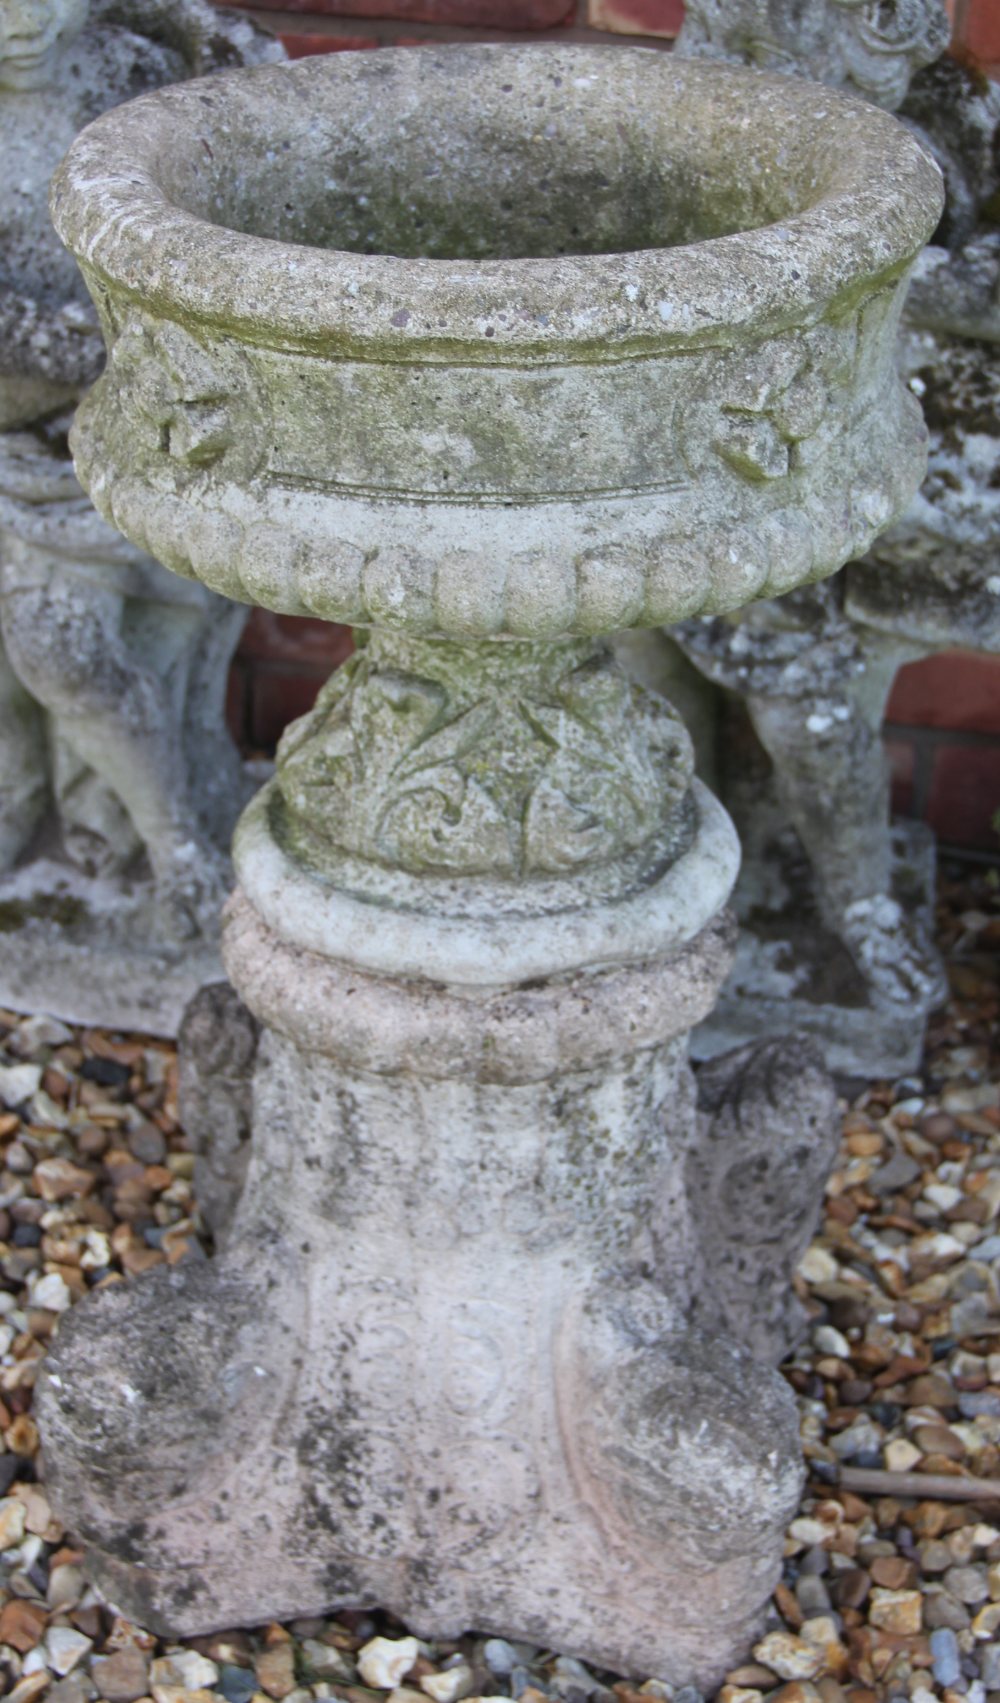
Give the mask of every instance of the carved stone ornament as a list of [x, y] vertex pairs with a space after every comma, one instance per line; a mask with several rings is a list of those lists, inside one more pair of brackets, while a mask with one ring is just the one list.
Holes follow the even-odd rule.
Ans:
[[[139, 1622], [180, 1633], [377, 1601], [429, 1636], [477, 1625], [616, 1666], [711, 1686], [750, 1643], [774, 1581], [802, 1477], [793, 1400], [773, 1367], [798, 1329], [787, 1274], [812, 1222], [835, 1137], [834, 1099], [811, 1048], [784, 1042], [720, 1065], [700, 1110], [686, 1051], [732, 960], [726, 905], [739, 860], [730, 820], [692, 774], [689, 738], [671, 708], [623, 675], [601, 635], [821, 579], [905, 506], [924, 469], [920, 412], [892, 365], [907, 271], [940, 208], [939, 171], [893, 119], [832, 96], [822, 117], [794, 82], [692, 65], [639, 49], [454, 47], [330, 57], [155, 94], [98, 122], [76, 143], [53, 188], [56, 223], [87, 275], [112, 354], [73, 432], [80, 475], [103, 513], [183, 575], [282, 610], [319, 612], [372, 630], [280, 750], [276, 774], [241, 818], [223, 949], [232, 984], [261, 1033], [234, 1008], [231, 1049], [215, 995], [192, 1016], [190, 1088], [199, 1129], [212, 1058], [234, 1061], [226, 1145], [237, 1151], [253, 1071], [251, 1157], [219, 1258], [95, 1295], [64, 1321], [38, 1391], [50, 1490], [104, 1592]], [[750, 1222], [765, 1215], [779, 1190], [782, 1251], [725, 1223], [738, 1193]]]
[[79, 272], [52, 230], [46, 202], [50, 177], [77, 131], [98, 114], [135, 94], [212, 69], [284, 58], [278, 44], [241, 18], [223, 18], [200, 0], [52, 0], [26, 7], [0, 2], [0, 224], [4, 237], [0, 263], [0, 935], [0, 1003], [74, 1018], [171, 1032], [194, 988], [218, 972], [219, 912], [229, 879], [226, 847], [236, 816], [250, 789], [224, 725], [225, 673], [242, 625], [242, 611], [200, 586], [182, 583], [98, 516], [74, 477], [66, 442], [73, 404], [103, 366], [104, 344]]
[[684, 23], [676, 46], [683, 55], [710, 57], [739, 62], [765, 70], [792, 73], [861, 95], [890, 110], [899, 108], [913, 72], [937, 59], [949, 45], [950, 25], [942, 0], [686, 0]]
[[[729, 617], [681, 623], [672, 634], [695, 667], [727, 695], [698, 702], [696, 745], [721, 753], [713, 777], [742, 834], [744, 863], [734, 902], [745, 925], [732, 978], [695, 1048], [709, 1052], [789, 1026], [818, 1036], [831, 1066], [865, 1074], [904, 1072], [919, 1063], [925, 1015], [945, 998], [944, 973], [933, 943], [934, 861], [932, 836], [919, 823], [890, 824], [890, 785], [880, 726], [898, 666], [952, 645], [993, 652], [1000, 649], [1000, 239], [996, 226], [1000, 173], [1000, 88], [949, 58], [926, 63], [947, 44], [948, 24], [941, 0], [879, 0], [878, 5], [694, 0], [677, 46], [680, 55], [710, 53], [762, 65], [786, 54], [785, 67], [839, 87], [846, 82], [900, 113], [943, 168], [946, 187], [945, 215], [915, 267], [896, 356], [900, 375], [923, 407], [931, 441], [927, 475], [905, 515], [821, 592], [798, 593]], [[666, 647], [657, 667], [648, 661], [644, 678], [675, 690], [677, 663]]]

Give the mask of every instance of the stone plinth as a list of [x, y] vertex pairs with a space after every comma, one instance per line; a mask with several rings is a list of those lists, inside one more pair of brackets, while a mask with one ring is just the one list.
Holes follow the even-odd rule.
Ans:
[[231, 980], [252, 1016], [227, 1050], [224, 999], [211, 995], [192, 1017], [191, 1100], [207, 1162], [211, 1059], [231, 1068], [236, 1111], [223, 1140], [242, 1165], [247, 1079], [252, 1070], [252, 1151], [220, 1259], [97, 1296], [65, 1322], [38, 1394], [50, 1488], [102, 1588], [142, 1622], [184, 1632], [350, 1603], [382, 1602], [428, 1635], [473, 1625], [534, 1638], [612, 1666], [710, 1684], [748, 1644], [774, 1581], [801, 1478], [793, 1400], [773, 1368], [799, 1327], [788, 1279], [810, 1228], [835, 1138], [834, 1098], [809, 1046], [776, 1042], [718, 1065], [696, 1103], [686, 1037], [712, 1005], [732, 954], [726, 906], [739, 859], [730, 819], [694, 776], [691, 744], [677, 715], [614, 662], [603, 634], [726, 609], [831, 572], [905, 505], [924, 468], [924, 431], [891, 360], [906, 272], [940, 205], [938, 171], [894, 121], [832, 96], [824, 115], [787, 79], [761, 88], [745, 75], [628, 50], [477, 48], [327, 60], [161, 93], [96, 124], [75, 146], [53, 191], [56, 222], [87, 275], [111, 349], [107, 371], [77, 416], [76, 464], [97, 505], [134, 541], [217, 591], [359, 626], [359, 650], [282, 743], [275, 778], [242, 817], [223, 948]]

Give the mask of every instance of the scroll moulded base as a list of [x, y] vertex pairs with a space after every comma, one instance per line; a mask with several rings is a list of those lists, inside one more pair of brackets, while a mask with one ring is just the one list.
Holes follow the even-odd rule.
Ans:
[[[749, 1646], [768, 1600], [802, 1478], [794, 1400], [772, 1367], [794, 1330], [787, 1278], [835, 1139], [832, 1095], [813, 1058], [796, 1043], [755, 1062], [715, 1076], [712, 1121], [697, 1111], [683, 1030], [711, 999], [728, 962], [728, 930], [711, 927], [669, 965], [634, 965], [514, 992], [472, 996], [482, 1019], [458, 1041], [464, 1058], [438, 994], [351, 972], [363, 1002], [385, 993], [384, 1047], [408, 1048], [411, 1021], [426, 1035], [420, 1067], [362, 1071], [278, 1032], [274, 1017], [310, 1006], [346, 968], [282, 945], [240, 899], [226, 934], [230, 973], [251, 1005], [271, 1001], [255, 1069], [253, 1151], [248, 1179], [223, 1256], [102, 1292], [63, 1324], [39, 1391], [53, 1495], [88, 1552], [92, 1579], [137, 1622], [176, 1634], [377, 1602], [424, 1636], [451, 1636], [471, 1626], [533, 1640], [623, 1670], [712, 1685]], [[762, 1233], [761, 1197], [732, 1212], [730, 1175], [748, 1163], [766, 1194], [793, 1174], [798, 1184]], [[557, 1038], [558, 1062], [517, 1048], [525, 1024]], [[604, 1012], [605, 1044], [588, 1064], [594, 1018]]]

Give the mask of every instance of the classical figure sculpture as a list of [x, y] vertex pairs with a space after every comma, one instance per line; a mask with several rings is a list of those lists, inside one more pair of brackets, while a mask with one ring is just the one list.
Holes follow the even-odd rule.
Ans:
[[[917, 824], [890, 826], [888, 769], [880, 737], [884, 711], [898, 666], [947, 646], [1000, 649], [1000, 231], [1000, 89], [946, 56], [948, 24], [941, 0], [880, 0], [875, 4], [821, 0], [692, 0], [676, 50], [682, 55], [731, 58], [818, 78], [898, 110], [944, 170], [947, 197], [944, 219], [915, 267], [898, 351], [901, 373], [923, 405], [931, 437], [928, 476], [906, 515], [835, 579], [725, 618], [684, 623], [670, 635], [703, 674], [735, 696], [751, 727], [729, 700], [714, 774], [740, 829], [745, 861], [735, 900], [744, 928], [733, 976], [697, 1047], [709, 1051], [780, 1028], [806, 1029], [821, 1038], [831, 1065], [865, 1073], [911, 1069], [919, 1060], [925, 1015], [945, 995], [943, 975], [932, 940], [933, 868], [931, 839]], [[756, 476], [773, 477], [763, 457]], [[699, 743], [713, 742], [706, 723]], [[710, 722], [717, 705], [701, 709]]]
[[[227, 886], [226, 842], [246, 793], [238, 757], [223, 721], [226, 670], [243, 621], [244, 610], [197, 586], [183, 584], [98, 516], [75, 480], [65, 441], [74, 403], [103, 368], [104, 343], [78, 271], [52, 230], [46, 201], [52, 173], [78, 129], [104, 110], [138, 93], [222, 66], [283, 58], [279, 45], [242, 19], [220, 17], [202, 0], [0, 0], [0, 148], [5, 164], [0, 190], [0, 623], [0, 911], [7, 935], [0, 978], [1, 1002], [44, 1007], [71, 1017], [171, 1028], [188, 995], [217, 961], [218, 912]], [[191, 403], [210, 415], [210, 397]]]
[[687, 1042], [728, 972], [738, 845], [727, 815], [697, 778], [681, 718], [615, 664], [604, 634], [727, 610], [832, 573], [902, 511], [922, 477], [927, 446], [919, 408], [894, 372], [895, 327], [910, 265], [941, 210], [940, 172], [895, 119], [832, 94], [820, 116], [804, 84], [687, 62], [644, 50], [502, 45], [328, 56], [153, 93], [100, 119], [75, 144], [53, 187], [53, 213], [100, 310], [110, 360], [78, 412], [72, 442], [82, 484], [136, 545], [213, 590], [358, 627], [358, 651], [282, 741], [275, 775], [241, 816], [222, 950], [231, 983], [254, 1021], [213, 991], [192, 1011], [189, 1089], [203, 1160], [213, 1166], [212, 1069], [228, 1073], [234, 1099], [219, 1151], [224, 1185], [252, 1121], [245, 1183], [218, 1197], [226, 1234], [219, 1256], [95, 1293], [63, 1321], [38, 1387], [48, 1491], [109, 1598], [145, 1625], [177, 1632], [380, 1602], [425, 1636], [498, 1629], [624, 1670], [713, 1685], [754, 1637], [802, 1483], [795, 1405], [775, 1366], [799, 1328], [787, 1281], [813, 1220], [836, 1135], [833, 1093], [809, 1043], [776, 1041], [712, 1066], [696, 1095]]

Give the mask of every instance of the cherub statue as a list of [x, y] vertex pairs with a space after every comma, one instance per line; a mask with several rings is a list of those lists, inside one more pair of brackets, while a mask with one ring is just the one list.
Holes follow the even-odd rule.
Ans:
[[203, 0], [0, 0], [0, 411], [0, 873], [11, 870], [39, 840], [54, 804], [64, 855], [91, 874], [118, 874], [145, 852], [155, 888], [157, 929], [166, 942], [212, 933], [226, 884], [223, 849], [244, 792], [240, 764], [222, 721], [228, 665], [241, 628], [244, 610], [169, 572], [127, 543], [98, 517], [74, 478], [66, 441], [74, 404], [103, 368], [104, 346], [82, 278], [51, 227], [46, 201], [51, 175], [78, 130], [107, 109], [144, 91], [219, 68], [283, 58], [279, 44], [242, 18], [221, 16]]
[[[692, 0], [677, 51], [735, 58], [844, 85], [898, 111], [943, 166], [947, 190], [946, 214], [913, 275], [900, 346], [901, 369], [924, 405], [930, 436], [929, 470], [923, 487], [905, 517], [880, 538], [870, 555], [828, 582], [722, 619], [687, 622], [671, 634], [700, 672], [740, 700], [757, 740], [752, 780], [743, 743], [743, 771], [718, 777], [744, 837], [745, 865], [738, 900], [750, 930], [724, 1012], [724, 1037], [736, 1038], [783, 1017], [821, 1032], [840, 1048], [836, 1062], [867, 1070], [908, 1068], [919, 1055], [923, 1016], [944, 993], [940, 968], [930, 939], [930, 904], [904, 901], [914, 866], [893, 841], [881, 722], [898, 666], [950, 645], [1000, 651], [1000, 205], [1000, 88], [941, 52], [949, 34], [940, 0]], [[791, 961], [810, 943], [822, 943], [814, 965]], [[853, 1040], [834, 1013], [840, 1007], [857, 1022]]]

